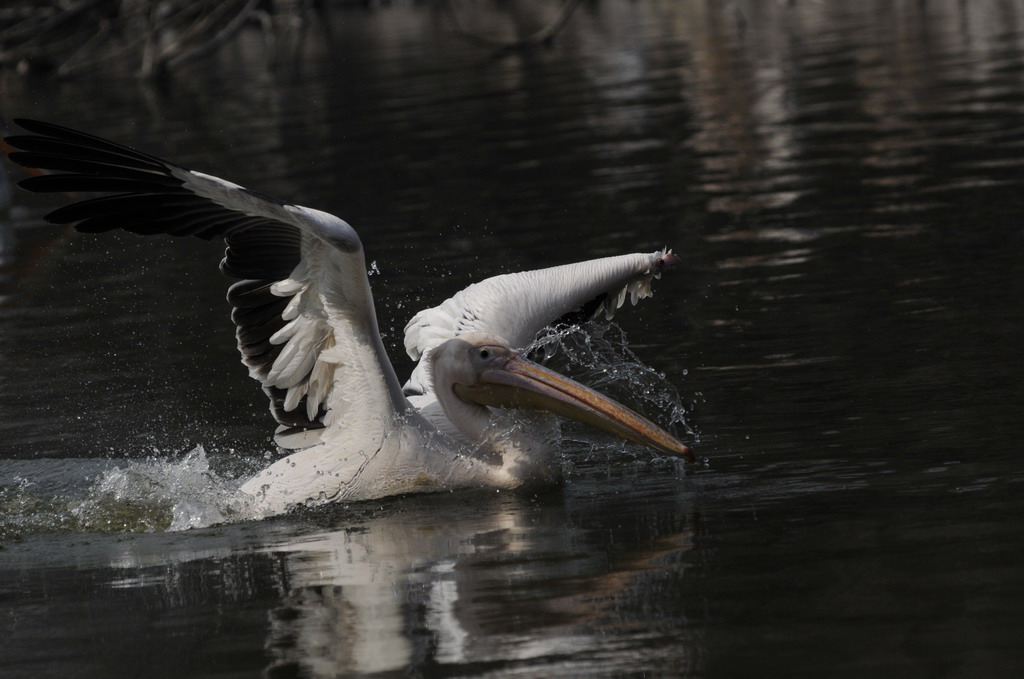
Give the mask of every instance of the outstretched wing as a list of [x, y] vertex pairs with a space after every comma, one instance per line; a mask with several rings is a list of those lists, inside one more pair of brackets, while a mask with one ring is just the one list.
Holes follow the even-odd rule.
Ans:
[[[403, 411], [407, 404], [380, 340], [361, 243], [353, 227], [333, 215], [284, 202], [212, 176], [191, 171], [113, 142], [57, 125], [31, 120], [16, 120], [21, 127], [34, 134], [7, 137], [7, 144], [19, 150], [8, 154], [14, 163], [51, 172], [20, 181], [21, 186], [34, 192], [101, 193], [108, 195], [81, 200], [47, 214], [51, 223], [74, 224], [79, 231], [95, 233], [121, 229], [147, 235], [162, 233], [211, 239], [222, 236], [227, 245], [220, 270], [238, 280], [227, 291], [242, 360], [270, 397], [272, 414], [280, 424], [278, 441], [287, 446], [289, 433], [326, 427], [337, 421], [364, 422]], [[313, 437], [305, 435], [300, 443], [308, 445]]]
[[[543, 269], [495, 276], [469, 286], [437, 306], [417, 313], [405, 327], [405, 346], [410, 358], [418, 359], [446, 340], [468, 333], [484, 332], [504, 338], [514, 348], [523, 348], [530, 344], [544, 327], [560, 323], [580, 323], [601, 316], [611, 319], [628, 296], [634, 305], [639, 299], [652, 295], [651, 282], [666, 269], [679, 261], [679, 257], [667, 249], [655, 252], [621, 255]], [[430, 390], [424, 362], [421, 360], [404, 388], [406, 394], [423, 394]]]

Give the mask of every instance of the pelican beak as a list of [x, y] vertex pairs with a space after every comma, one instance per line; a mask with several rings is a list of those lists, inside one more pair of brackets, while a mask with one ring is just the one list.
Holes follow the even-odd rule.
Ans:
[[454, 388], [457, 395], [466, 401], [494, 407], [536, 410], [551, 412], [595, 427], [632, 441], [648, 446], [666, 454], [694, 461], [693, 451], [669, 433], [641, 415], [610, 398], [564, 376], [511, 353], [507, 359], [484, 370], [475, 384], [469, 386], [456, 384]]

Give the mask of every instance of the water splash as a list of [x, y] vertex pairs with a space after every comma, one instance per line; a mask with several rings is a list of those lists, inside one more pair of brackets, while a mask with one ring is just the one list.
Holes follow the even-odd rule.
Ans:
[[[252, 500], [237, 490], [245, 479], [267, 460], [248, 457], [243, 461], [234, 451], [216, 452], [214, 467], [204, 445], [197, 445], [185, 454], [168, 457], [166, 452], [153, 448], [149, 458], [132, 460], [50, 459], [27, 461], [0, 461], [0, 543], [27, 535], [60, 531], [119, 533], [177, 531], [263, 517], [252, 506]], [[676, 388], [659, 372], [644, 364], [628, 349], [625, 333], [616, 325], [581, 328], [573, 326], [544, 334], [528, 350], [532, 356], [627, 404], [667, 428], [681, 431], [696, 442], [698, 437], [686, 420], [686, 409]], [[587, 428], [566, 422], [562, 437], [563, 460], [571, 465], [608, 448], [608, 441]], [[559, 438], [556, 422], [520, 421], [511, 416], [496, 425], [505, 437], [515, 432], [516, 427], [550, 425], [549, 437]], [[629, 444], [621, 441], [618, 451], [629, 450]], [[583, 444], [575, 451], [573, 443]]]
[[87, 498], [70, 511], [92, 530], [124, 531], [139, 530], [184, 530], [237, 520], [248, 516], [248, 504], [237, 492], [239, 480], [221, 476], [212, 470], [204, 446], [198, 445], [178, 461], [149, 460], [111, 469], [98, 479]]
[[180, 458], [170, 460], [153, 458], [118, 462], [80, 459], [38, 461], [29, 472], [12, 475], [0, 474], [0, 542], [28, 535], [58, 531], [76, 531], [98, 533], [124, 533], [185, 530], [251, 518], [254, 514], [249, 499], [237, 492], [242, 479], [219, 474], [212, 469], [205, 448], [200, 444]]
[[555, 329], [543, 334], [528, 348], [527, 353], [535, 359], [547, 364], [581, 382], [630, 406], [665, 428], [683, 433], [695, 443], [699, 443], [699, 435], [687, 422], [687, 411], [677, 387], [662, 373], [645, 364], [629, 349], [626, 333], [614, 323], [587, 327], [571, 326]]

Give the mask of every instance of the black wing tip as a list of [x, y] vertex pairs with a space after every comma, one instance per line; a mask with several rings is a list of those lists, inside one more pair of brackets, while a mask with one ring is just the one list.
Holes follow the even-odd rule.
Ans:
[[11, 162], [18, 166], [32, 170], [38, 169], [38, 165], [31, 162], [32, 153], [22, 150], [17, 144], [17, 139], [12, 137], [7, 137], [4, 140], [9, 148], [5, 149], [6, 155]]
[[47, 126], [51, 124], [36, 119], [24, 117], [17, 117], [12, 119], [12, 122], [19, 127], [29, 131], [33, 131], [32, 128], [38, 125], [43, 126]]
[[[17, 117], [11, 120], [15, 125], [28, 132], [49, 137], [64, 138], [69, 134], [78, 135], [84, 135], [86, 134], [72, 128], [49, 122], [37, 119]], [[19, 136], [20, 135], [12, 135], [6, 139]]]
[[40, 139], [67, 144], [88, 150], [124, 155], [139, 161], [144, 161], [168, 169], [172, 167], [187, 169], [170, 163], [160, 158], [138, 150], [130, 146], [109, 140], [109, 139], [73, 128], [37, 119], [13, 118], [13, 122], [32, 135], [12, 135], [4, 138], [10, 146], [18, 148], [18, 140]]
[[17, 117], [12, 119], [12, 123], [25, 130], [37, 134], [52, 135], [64, 132], [78, 135], [83, 133], [79, 130], [51, 122], [33, 118], [23, 117]]
[[[11, 150], [7, 151], [8, 158], [14, 163], [23, 167], [34, 167], [31, 161], [35, 159], [35, 154], [20, 149], [22, 148], [16, 144], [17, 137], [7, 137], [3, 140], [15, 150]], [[9, 140], [14, 140], [14, 144]]]

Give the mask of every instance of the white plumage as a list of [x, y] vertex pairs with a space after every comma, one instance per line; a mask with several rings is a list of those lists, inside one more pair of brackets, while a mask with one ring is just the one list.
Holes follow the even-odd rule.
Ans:
[[[530, 271], [498, 275], [471, 285], [435, 307], [419, 311], [405, 327], [405, 348], [411, 359], [419, 360], [432, 349], [447, 340], [472, 332], [486, 332], [504, 338], [513, 348], [526, 348], [540, 331], [557, 320], [578, 311], [580, 316], [593, 317], [601, 315], [610, 320], [629, 295], [634, 306], [639, 299], [651, 296], [651, 281], [677, 258], [669, 251], [622, 255]], [[426, 393], [426, 364], [421, 360], [404, 388], [407, 393]]]
[[480, 485], [508, 488], [557, 480], [560, 472], [549, 432], [501, 428], [500, 412], [508, 408], [546, 410], [586, 422], [669, 454], [693, 459], [690, 449], [652, 423], [606, 397], [521, 358], [514, 350], [528, 346], [543, 328], [558, 321], [580, 321], [601, 315], [609, 319], [628, 297], [634, 303], [651, 294], [651, 281], [679, 259], [669, 251], [623, 255], [533, 271], [494, 276], [470, 286], [435, 307], [418, 312], [405, 327], [405, 350], [419, 362], [403, 390], [381, 343], [361, 242], [353, 227], [333, 215], [280, 201], [210, 175], [191, 171], [109, 141], [56, 125], [26, 120], [18, 123], [33, 134], [8, 137], [13, 162], [52, 173], [23, 180], [22, 186], [32, 191], [107, 194], [67, 205], [46, 216], [55, 223], [74, 223], [81, 232], [100, 232], [119, 228], [147, 235], [161, 233], [224, 239], [227, 245], [221, 271], [240, 280], [229, 289], [242, 359], [270, 397], [280, 446], [298, 450], [273, 464], [240, 488], [268, 514], [305, 502], [367, 499], [390, 494]]

